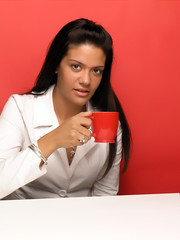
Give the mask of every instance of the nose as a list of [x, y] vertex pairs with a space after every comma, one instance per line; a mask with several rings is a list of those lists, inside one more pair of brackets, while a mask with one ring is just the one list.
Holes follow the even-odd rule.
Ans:
[[89, 85], [91, 81], [91, 79], [90, 72], [88, 71], [84, 71], [81, 76], [79, 82], [84, 85]]

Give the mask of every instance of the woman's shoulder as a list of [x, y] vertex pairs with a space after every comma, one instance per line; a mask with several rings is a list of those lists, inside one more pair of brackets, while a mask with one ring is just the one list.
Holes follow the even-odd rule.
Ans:
[[15, 94], [11, 95], [6, 103], [0, 116], [0, 119], [5, 119], [14, 124], [14, 122], [28, 122], [32, 120], [32, 122], [36, 115], [38, 119], [39, 117], [43, 111], [47, 111], [46, 112], [50, 109], [52, 104], [51, 103], [52, 94], [53, 93], [48, 90], [45, 94], [41, 95], [25, 94], [21, 95], [19, 94]]
[[17, 101], [25, 102], [30, 100], [34, 100], [32, 99], [36, 98], [36, 96], [31, 94], [21, 94], [23, 95], [19, 94], [14, 94], [10, 96], [9, 100], [12, 101], [12, 100]]
[[20, 108], [24, 106], [30, 102], [34, 101], [36, 97], [36, 96], [29, 94], [24, 94], [22, 95], [18, 94], [14, 94], [10, 96], [5, 106], [6, 107], [4, 108], [9, 107], [13, 106], [11, 107], [18, 106], [16, 107]]
[[42, 99], [42, 101], [47, 101], [49, 100], [49, 96], [53, 94], [52, 93], [53, 88], [51, 86], [45, 93], [39, 94], [31, 93], [25, 94], [19, 95], [21, 94], [15, 94], [11, 95], [5, 105], [5, 108], [10, 107], [15, 107], [15, 106], [19, 109], [29, 108], [27, 107], [32, 106], [34, 106], [35, 103]]
[[16, 116], [17, 114], [18, 113], [22, 111], [22, 109], [27, 108], [28, 108], [28, 102], [32, 102], [33, 101], [35, 97], [30, 95], [25, 94], [21, 95], [17, 94], [14, 94], [10, 96], [5, 105], [2, 111], [1, 116], [6, 117], [4, 118], [9, 118], [9, 116]]

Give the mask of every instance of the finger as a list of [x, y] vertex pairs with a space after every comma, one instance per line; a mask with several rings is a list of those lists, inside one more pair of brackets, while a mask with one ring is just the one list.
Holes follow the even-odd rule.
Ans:
[[83, 136], [79, 139], [79, 141], [82, 145], [83, 144], [87, 142], [87, 137]]
[[88, 142], [89, 140], [90, 139], [85, 136], [81, 135], [80, 139], [79, 140], [80, 145], [82, 145]]
[[[87, 115], [86, 112], [82, 112], [78, 114], [73, 117], [72, 118], [73, 123], [75, 124], [74, 126], [80, 125], [84, 127], [89, 128], [91, 126], [92, 122], [93, 121], [89, 118], [87, 118], [87, 116], [83, 116], [83, 115]], [[89, 114], [91, 114], [91, 110], [88, 114], [89, 117]]]
[[91, 116], [93, 112], [92, 111], [89, 111], [85, 112], [81, 112], [78, 114], [79, 116], [84, 117]]
[[80, 126], [78, 130], [79, 132], [82, 136], [86, 136], [88, 139], [89, 141], [91, 138], [91, 132], [88, 128], [81, 126]]
[[85, 117], [81, 117], [80, 121], [80, 125], [88, 129], [89, 129], [92, 124], [92, 120], [89, 118]]

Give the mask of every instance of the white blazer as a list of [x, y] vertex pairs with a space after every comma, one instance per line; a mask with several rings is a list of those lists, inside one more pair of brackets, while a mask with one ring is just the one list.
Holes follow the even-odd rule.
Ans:
[[[37, 140], [44, 135], [56, 128], [59, 124], [54, 111], [52, 95], [54, 86], [52, 86], [43, 96], [23, 95], [12, 95], [6, 104], [0, 117], [0, 199], [48, 198], [63, 197], [95, 196], [110, 195], [117, 195], [119, 184], [119, 169], [121, 157], [122, 139], [120, 124], [118, 130], [118, 146], [115, 161], [109, 173], [102, 179], [101, 178], [106, 168], [107, 164], [106, 160], [109, 152], [109, 144], [103, 143], [95, 143], [93, 136], [89, 142], [81, 146], [78, 146], [71, 165], [69, 165], [65, 148], [60, 148], [50, 155], [48, 159], [48, 165], [43, 165], [41, 169], [39, 166], [41, 160], [36, 155], [28, 146], [33, 143], [37, 144]], [[91, 105], [88, 103], [86, 108], [93, 110]]]

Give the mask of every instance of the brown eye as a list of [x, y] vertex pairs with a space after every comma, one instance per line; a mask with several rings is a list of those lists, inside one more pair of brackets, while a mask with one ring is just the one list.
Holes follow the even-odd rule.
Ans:
[[93, 72], [97, 75], [101, 75], [103, 71], [104, 70], [98, 69], [94, 69]]
[[80, 70], [80, 65], [76, 64], [73, 64], [71, 65], [72, 69], [76, 70]]

